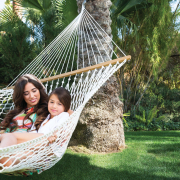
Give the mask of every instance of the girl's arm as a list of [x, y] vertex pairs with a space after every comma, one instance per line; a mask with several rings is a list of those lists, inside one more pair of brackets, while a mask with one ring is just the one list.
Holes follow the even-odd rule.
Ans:
[[70, 116], [74, 111], [73, 112], [70, 108], [67, 112], [69, 113]]

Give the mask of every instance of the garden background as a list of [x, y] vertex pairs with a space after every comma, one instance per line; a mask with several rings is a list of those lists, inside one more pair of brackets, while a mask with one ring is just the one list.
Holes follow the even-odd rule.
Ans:
[[[134, 141], [127, 138], [131, 136], [132, 131], [167, 131], [162, 133], [166, 136], [169, 144], [166, 148], [172, 151], [171, 147], [172, 139], [168, 137], [179, 137], [178, 131], [174, 131], [175, 135], [166, 130], [180, 130], [180, 36], [179, 32], [180, 24], [180, 2], [176, 0], [112, 0], [112, 5], [110, 10], [112, 22], [111, 26], [113, 38], [117, 45], [123, 49], [125, 53], [132, 55], [132, 60], [125, 65], [115, 74], [119, 84], [118, 88], [120, 100], [124, 103], [123, 109], [124, 115], [123, 120], [126, 139], [126, 144], [130, 143], [130, 148]], [[6, 7], [0, 11], [0, 17], [0, 87], [2, 88], [6, 86], [57, 36], [77, 15], [77, 4], [76, 0], [66, 1], [50, 0], [33, 0], [29, 1], [23, 0], [22, 6], [26, 8], [24, 12], [19, 6], [19, 1], [6, 0]], [[148, 142], [153, 140], [148, 138], [150, 135], [144, 134]], [[69, 150], [65, 158], [73, 153]], [[159, 147], [155, 148], [163, 150]], [[147, 149], [143, 151], [151, 151]], [[96, 179], [92, 177], [89, 179]], [[137, 137], [138, 133], [134, 136]], [[159, 153], [159, 151], [153, 150]], [[110, 157], [115, 155], [109, 155]]]

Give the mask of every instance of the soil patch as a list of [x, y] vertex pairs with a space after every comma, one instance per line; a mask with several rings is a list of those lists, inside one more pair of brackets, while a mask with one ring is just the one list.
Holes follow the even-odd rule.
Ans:
[[[81, 144], [78, 143], [76, 139], [71, 139], [71, 140], [68, 146], [68, 149], [72, 150], [74, 152], [78, 153], [93, 154], [108, 154], [122, 152], [123, 150], [124, 149], [115, 150], [117, 151], [107, 152], [100, 152], [94, 151], [90, 149], [89, 149], [85, 146]], [[127, 145], [124, 147], [127, 148]]]

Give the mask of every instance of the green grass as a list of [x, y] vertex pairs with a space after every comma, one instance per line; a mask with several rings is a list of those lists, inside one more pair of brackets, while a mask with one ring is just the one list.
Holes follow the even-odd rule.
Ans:
[[[125, 134], [127, 149], [123, 150], [123, 152], [109, 154], [103, 155], [89, 155], [85, 154], [75, 153], [70, 150], [68, 150], [60, 162], [58, 163], [51, 169], [46, 171], [39, 175], [35, 174], [27, 178], [29, 180], [37, 180], [41, 179], [46, 180], [109, 180], [168, 180], [180, 180], [180, 131], [166, 131], [162, 132], [126, 132]], [[4, 175], [0, 175], [0, 180], [20, 180], [26, 177], [9, 177]]]

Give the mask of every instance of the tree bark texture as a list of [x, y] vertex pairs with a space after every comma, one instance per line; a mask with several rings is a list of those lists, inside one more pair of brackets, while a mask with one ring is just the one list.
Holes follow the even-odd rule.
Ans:
[[[89, 149], [100, 152], [111, 152], [116, 151], [125, 147], [124, 129], [122, 120], [123, 114], [123, 103], [119, 99], [119, 86], [115, 77], [113, 75], [98, 91], [89, 101], [86, 105], [81, 115], [79, 120], [78, 125], [74, 133], [73, 137], [78, 140], [79, 143], [86, 145]], [[88, 0], [85, 6], [87, 11], [89, 12], [111, 38], [111, 22], [109, 9], [111, 5], [111, 0]], [[77, 0], [78, 10], [80, 14], [83, 0]], [[111, 54], [110, 50], [107, 47], [107, 53]]]

